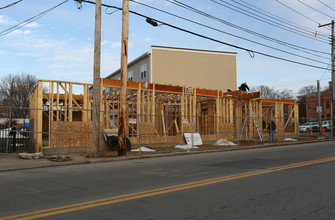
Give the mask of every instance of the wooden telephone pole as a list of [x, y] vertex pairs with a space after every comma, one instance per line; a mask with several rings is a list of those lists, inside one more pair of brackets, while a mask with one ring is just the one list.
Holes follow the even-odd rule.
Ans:
[[332, 22], [327, 24], [321, 25], [318, 26], [321, 27], [332, 25], [331, 26], [331, 32], [332, 30], [331, 39], [331, 79], [332, 93], [332, 97], [331, 114], [331, 136], [333, 139], [334, 135], [334, 121], [335, 123], [334, 117], [335, 99], [335, 85], [334, 81], [335, 75], [334, 56], [334, 47], [335, 49], [334, 42], [334, 20], [332, 20]]
[[95, 20], [94, 51], [94, 65], [93, 94], [93, 113], [92, 117], [93, 123], [93, 130], [92, 143], [94, 154], [99, 155], [103, 154], [102, 153], [102, 149], [99, 144], [100, 119], [100, 98], [101, 100], [100, 93], [100, 70], [101, 48], [101, 0], [96, 0]]
[[127, 64], [128, 46], [128, 42], [129, 20], [129, 0], [123, 0], [122, 26], [122, 31], [121, 54], [121, 73], [120, 96], [120, 106], [119, 125], [118, 138], [119, 136], [118, 143], [119, 143], [118, 154], [119, 156], [126, 155], [126, 128], [127, 124], [126, 122], [127, 108], [128, 110], [127, 101]]

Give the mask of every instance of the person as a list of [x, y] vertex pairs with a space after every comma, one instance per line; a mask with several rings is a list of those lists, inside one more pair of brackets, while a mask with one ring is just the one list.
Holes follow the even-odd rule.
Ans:
[[13, 143], [12, 141], [13, 147], [13, 152], [16, 152], [16, 142], [17, 126], [15, 120], [12, 125], [11, 130], [9, 134], [9, 135], [13, 137]]
[[273, 120], [270, 120], [270, 122], [268, 126], [269, 136], [269, 142], [273, 142], [274, 140], [274, 134], [276, 130], [276, 126], [275, 119], [271, 119]]
[[245, 93], [248, 91], [250, 91], [250, 89], [247, 84], [246, 82], [245, 82], [241, 84], [238, 89], [244, 92]]

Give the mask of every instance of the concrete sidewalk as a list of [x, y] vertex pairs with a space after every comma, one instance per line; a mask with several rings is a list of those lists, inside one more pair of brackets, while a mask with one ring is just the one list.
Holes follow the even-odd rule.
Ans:
[[48, 167], [66, 165], [74, 164], [89, 163], [92, 161], [90, 160], [95, 160], [95, 158], [88, 158], [82, 155], [75, 155], [71, 156], [71, 160], [67, 161], [60, 162], [54, 161], [51, 160], [46, 157], [41, 157], [37, 159], [22, 159], [17, 155], [12, 155], [8, 154], [10, 155], [0, 155], [0, 172], [5, 171], [15, 170], [28, 169], [43, 167]]
[[326, 139], [321, 140], [317, 139], [305, 141], [287, 142], [265, 143], [260, 143], [252, 145], [244, 146], [225, 146], [217, 149], [209, 150], [196, 150], [178, 151], [159, 153], [158, 152], [154, 153], [130, 154], [126, 156], [116, 157], [118, 156], [108, 157], [101, 157], [91, 158], [84, 155], [77, 154], [69, 155], [67, 159], [66, 157], [61, 155], [59, 161], [55, 161], [56, 157], [44, 156], [40, 157], [37, 159], [21, 159], [18, 155], [4, 154], [0, 155], [0, 172], [6, 171], [38, 168], [45, 167], [49, 167], [69, 165], [89, 163], [107, 162], [125, 160], [145, 158], [172, 156], [200, 153], [219, 152], [226, 151], [239, 150], [260, 148], [277, 146], [290, 145], [330, 141], [332, 140]]

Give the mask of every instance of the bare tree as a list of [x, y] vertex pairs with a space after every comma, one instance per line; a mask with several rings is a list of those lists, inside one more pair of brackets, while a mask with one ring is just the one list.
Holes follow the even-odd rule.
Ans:
[[286, 89], [279, 91], [281, 90], [276, 90], [272, 87], [267, 86], [263, 85], [258, 85], [260, 86], [252, 87], [251, 90], [253, 92], [258, 92], [258, 90], [261, 94], [261, 98], [276, 99], [293, 99], [294, 97], [293, 91], [291, 90]]
[[10, 74], [1, 78], [0, 83], [0, 104], [4, 106], [8, 106], [13, 107], [11, 113], [13, 117], [26, 117], [27, 109], [25, 109], [29, 107], [29, 100], [37, 84], [37, 80], [35, 76], [25, 73], [17, 74], [14, 75]]
[[262, 85], [258, 85], [260, 86], [252, 87], [251, 86], [251, 91], [254, 92], [258, 92], [258, 90], [261, 94], [261, 97], [264, 98], [269, 98], [273, 99], [274, 97], [274, 89], [268, 86]]
[[276, 90], [280, 93], [278, 93], [278, 98], [281, 99], [294, 99], [294, 94], [292, 90], [286, 89], [284, 89], [280, 91]]
[[307, 85], [309, 86], [305, 86], [301, 88], [300, 88], [297, 94], [299, 94], [297, 95], [301, 97], [304, 96], [316, 96], [317, 94], [317, 87], [314, 85]]

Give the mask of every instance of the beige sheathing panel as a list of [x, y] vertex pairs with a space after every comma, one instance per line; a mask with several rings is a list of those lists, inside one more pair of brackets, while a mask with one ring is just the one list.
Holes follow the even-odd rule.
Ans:
[[152, 79], [152, 83], [168, 84], [175, 85], [198, 88], [202, 88], [225, 91], [228, 89], [235, 89], [237, 84], [237, 78], [236, 61], [237, 55], [234, 53], [225, 53], [208, 51], [204, 51], [181, 49], [170, 48], [152, 47], [151, 53], [152, 65], [152, 75], [154, 76]]

